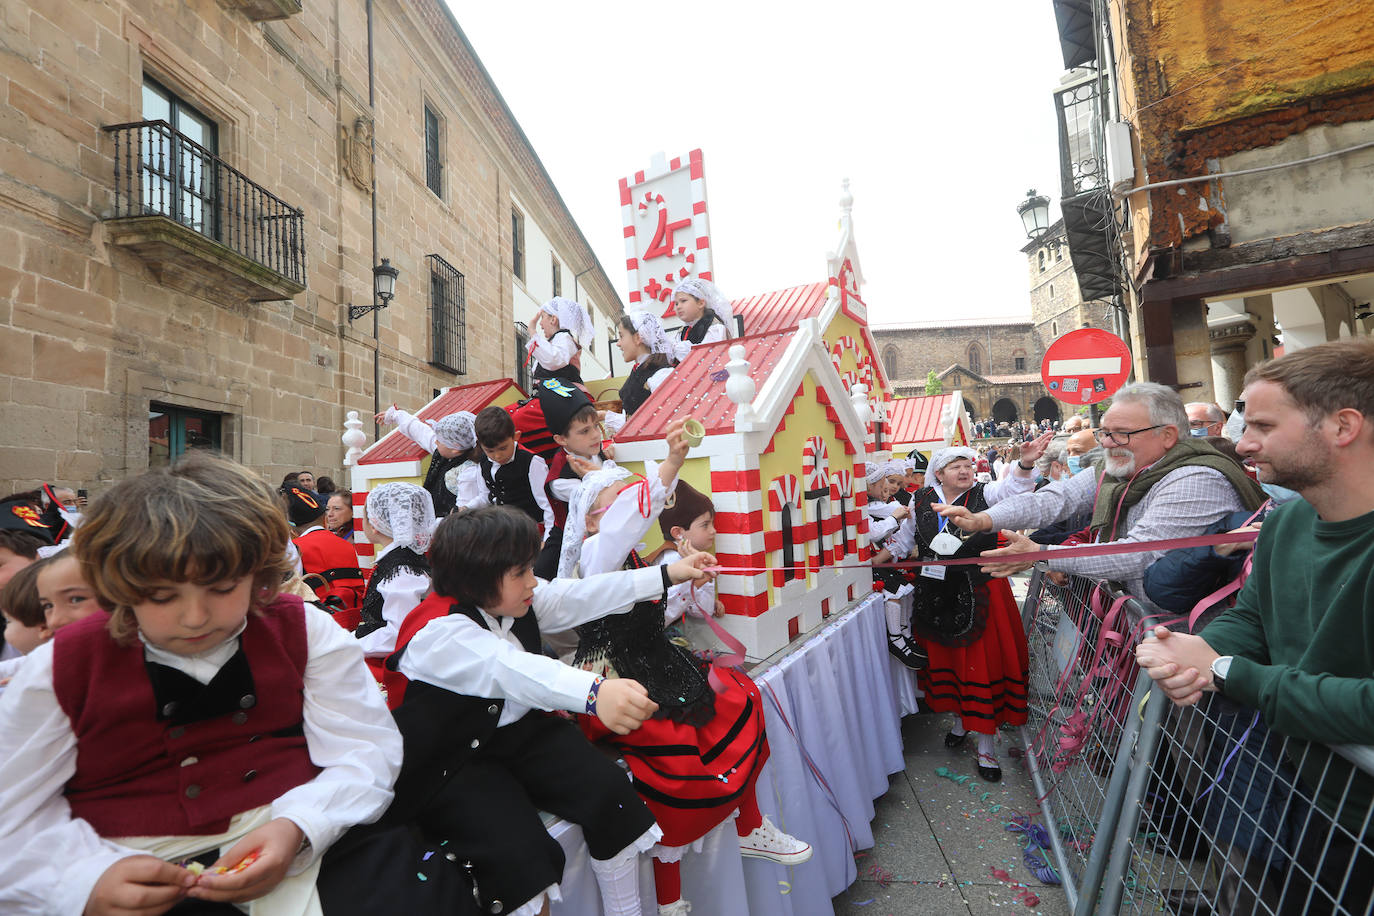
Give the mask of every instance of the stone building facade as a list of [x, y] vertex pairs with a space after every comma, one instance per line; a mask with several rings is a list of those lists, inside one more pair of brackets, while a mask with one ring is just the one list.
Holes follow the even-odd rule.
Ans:
[[[442, 1], [303, 3], [299, 0], [51, 0], [42, 4], [4, 4], [0, 17], [0, 421], [0, 487], [20, 491], [45, 480], [92, 488], [158, 464], [193, 446], [214, 445], [273, 479], [301, 467], [341, 477], [343, 420], [350, 409], [368, 419], [378, 404], [420, 405], [444, 386], [515, 374], [517, 359], [515, 293], [526, 281], [515, 272], [517, 212], [547, 245], [541, 257], [577, 267], [579, 292], [605, 322], [621, 310], [618, 297], [528, 142]], [[349, 306], [372, 303], [373, 267], [382, 257], [400, 270], [394, 300], [373, 315], [350, 319]]]
[[1082, 302], [1060, 221], [1021, 250], [1027, 260], [1030, 318], [952, 319], [946, 321], [874, 326], [873, 335], [897, 396], [924, 395], [928, 371], [935, 371], [945, 391], [962, 390], [966, 408], [974, 420], [1055, 420], [1064, 417], [1065, 405], [1049, 396], [1041, 381], [1040, 367], [1046, 349], [1057, 337], [1084, 326], [1113, 330], [1110, 307], [1104, 302]]

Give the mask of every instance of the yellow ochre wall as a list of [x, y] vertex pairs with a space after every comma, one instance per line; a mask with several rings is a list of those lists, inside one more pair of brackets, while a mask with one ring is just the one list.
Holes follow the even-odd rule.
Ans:
[[[679, 481], [684, 481], [703, 494], [711, 495], [709, 459], [704, 457], [694, 458], [689, 456], [679, 474]], [[642, 553], [646, 556], [659, 548], [664, 540], [656, 521], [644, 538], [645, 549]], [[616, 462], [636, 474], [644, 474], [644, 463], [639, 461]]]
[[[807, 440], [815, 435], [826, 442], [829, 469], [827, 478], [839, 470], [853, 470], [854, 456], [848, 455], [831, 422], [816, 397], [817, 381], [809, 370], [803, 379], [801, 395], [794, 401], [795, 411], [786, 417], [781, 429], [774, 434], [772, 451], [760, 457], [760, 476], [763, 495], [763, 516], [765, 528], [771, 531], [767, 492], [772, 480], [785, 474], [797, 476], [802, 492], [807, 488], [803, 469], [803, 450]], [[809, 506], [801, 506], [802, 523], [814, 523]], [[776, 589], [772, 586], [770, 577], [770, 595], [773, 602], [777, 601]], [[809, 587], [815, 585], [815, 575], [808, 572], [807, 581]], [[855, 487], [861, 486], [863, 482], [860, 476]]]

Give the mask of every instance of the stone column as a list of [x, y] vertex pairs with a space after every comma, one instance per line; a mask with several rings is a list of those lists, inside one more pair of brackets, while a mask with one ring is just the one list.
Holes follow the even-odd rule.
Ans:
[[1220, 321], [1209, 322], [1208, 334], [1211, 345], [1211, 355], [1214, 372], [1215, 401], [1229, 412], [1241, 393], [1244, 376], [1248, 369], [1247, 351], [1248, 343], [1256, 335], [1256, 329], [1248, 315], [1241, 314], [1228, 316]]

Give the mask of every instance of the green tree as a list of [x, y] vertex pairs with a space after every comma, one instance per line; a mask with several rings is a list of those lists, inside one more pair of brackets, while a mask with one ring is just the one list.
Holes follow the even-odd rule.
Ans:
[[926, 379], [925, 390], [925, 395], [939, 395], [943, 393], [943, 386], [933, 369], [928, 371]]

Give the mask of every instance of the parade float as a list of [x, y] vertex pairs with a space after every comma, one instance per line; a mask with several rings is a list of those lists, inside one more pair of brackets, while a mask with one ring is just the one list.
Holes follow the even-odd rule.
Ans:
[[[664, 434], [674, 418], [691, 417], [701, 421], [706, 435], [689, 453], [680, 477], [711, 498], [716, 511], [716, 553], [724, 569], [716, 589], [726, 611], [721, 625], [743, 643], [750, 658], [766, 658], [871, 592], [864, 477], [867, 463], [892, 455], [891, 423], [892, 393], [870, 335], [847, 181], [841, 198], [840, 239], [826, 259], [826, 280], [734, 300], [742, 337], [695, 347], [614, 439], [615, 461], [642, 473], [645, 461], [666, 458]], [[672, 280], [693, 276], [710, 279], [710, 255], [699, 150], [679, 159], [663, 160], [622, 183], [621, 198], [625, 212], [631, 308], [660, 308], [671, 299]], [[371, 548], [361, 536], [361, 509], [370, 488], [390, 480], [422, 481], [430, 455], [395, 430], [351, 459], [356, 540], [363, 565], [370, 563]], [[509, 378], [446, 389], [416, 413], [422, 419], [435, 419], [455, 411], [514, 405], [526, 394]], [[939, 424], [941, 443], [967, 440], [967, 417], [960, 410], [952, 423]], [[617, 379], [586, 381], [594, 397], [613, 397]], [[673, 229], [691, 233], [693, 248], [674, 242]], [[643, 548], [648, 553], [659, 545], [656, 528]], [[936, 444], [932, 436], [921, 440], [922, 448]]]

